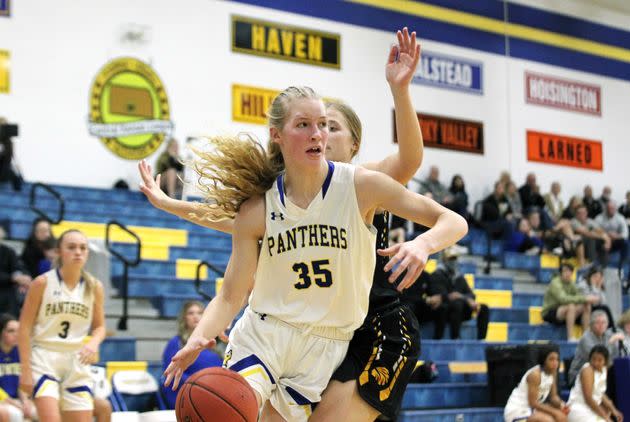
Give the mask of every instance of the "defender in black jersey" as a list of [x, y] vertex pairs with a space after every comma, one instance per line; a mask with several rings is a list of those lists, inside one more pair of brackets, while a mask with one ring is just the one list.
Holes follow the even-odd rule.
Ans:
[[[383, 270], [389, 258], [377, 255], [373, 284], [370, 294], [370, 304], [368, 314], [362, 326], [355, 331], [345, 358], [340, 366], [333, 375], [331, 379], [341, 382], [356, 380], [358, 391], [362, 399], [388, 419], [395, 420], [400, 409], [404, 393], [420, 353], [420, 333], [419, 324], [414, 314], [407, 305], [401, 302], [395, 285], [388, 281], [389, 274]], [[376, 249], [384, 249], [388, 247], [388, 212], [374, 216], [373, 224], [378, 231]]]

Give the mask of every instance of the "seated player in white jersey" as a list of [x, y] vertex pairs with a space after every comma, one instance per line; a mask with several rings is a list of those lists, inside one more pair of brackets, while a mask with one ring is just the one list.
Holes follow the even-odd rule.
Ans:
[[[58, 238], [59, 267], [45, 273], [36, 278], [28, 291], [20, 318], [19, 337], [18, 341], [21, 366], [20, 388], [34, 398], [38, 414], [42, 420], [53, 422], [65, 421], [87, 422], [92, 420], [93, 404], [89, 366], [94, 361], [100, 344], [105, 337], [104, 296], [102, 284], [83, 269], [88, 257], [88, 240], [79, 230], [68, 230]], [[84, 341], [91, 329], [91, 339], [84, 345]]]
[[200, 155], [204, 158], [195, 164], [202, 176], [203, 187], [213, 203], [208, 205], [208, 218], [215, 220], [234, 217], [233, 250], [220, 293], [208, 305], [200, 322], [183, 349], [178, 352], [165, 372], [168, 384], [177, 385], [183, 371], [235, 316], [250, 290], [249, 308], [231, 332], [226, 365], [241, 373], [255, 390], [259, 406], [269, 399], [278, 419], [307, 420], [312, 404], [318, 401], [330, 377], [345, 355], [353, 331], [361, 325], [366, 315], [374, 265], [375, 234], [371, 222], [377, 207], [432, 228], [415, 239], [380, 252], [393, 255], [388, 266], [398, 265], [392, 274], [393, 280], [407, 270], [399, 286], [402, 290], [415, 280], [423, 268], [429, 255], [458, 241], [468, 230], [464, 219], [431, 200], [409, 191], [385, 175], [345, 164], [326, 162], [324, 156], [328, 134], [326, 112], [322, 101], [311, 89], [291, 87], [277, 96], [270, 106], [270, 154], [250, 138], [211, 138], [214, 150]]
[[557, 390], [557, 376], [559, 365], [559, 354], [551, 348], [541, 350], [537, 365], [531, 368], [524, 374], [519, 384], [512, 392], [504, 410], [504, 422], [515, 422], [519, 421], [534, 422], [564, 422], [569, 409], [559, 396]]
[[610, 422], [615, 418], [616, 422], [623, 422], [623, 416], [608, 397], [605, 393], [607, 385], [607, 370], [609, 355], [608, 349], [602, 345], [596, 345], [591, 350], [589, 354], [589, 362], [585, 363], [581, 369], [576, 379], [575, 384], [571, 390], [568, 403], [570, 410], [568, 422]]
[[[311, 420], [327, 419], [332, 414], [349, 422], [353, 421], [374, 420], [380, 413], [395, 421], [401, 405], [404, 392], [420, 351], [420, 331], [415, 315], [399, 302], [396, 286], [388, 281], [389, 275], [383, 270], [389, 259], [384, 256], [378, 256], [370, 297], [369, 311], [363, 326], [355, 332], [345, 359], [330, 381], [319, 405]], [[409, 85], [418, 64], [420, 49], [415, 36], [405, 28], [397, 33], [398, 43], [390, 52], [386, 66], [386, 75], [394, 100], [398, 144], [398, 151], [378, 162], [366, 163], [363, 167], [387, 174], [402, 184], [406, 184], [416, 172], [422, 160], [423, 152], [422, 136], [410, 96]], [[360, 119], [348, 105], [338, 102], [326, 104], [329, 127], [328, 143], [325, 154], [327, 160], [350, 163], [358, 152], [361, 144], [362, 127]], [[151, 167], [141, 161], [139, 168], [143, 181], [141, 189], [153, 205], [160, 209], [201, 225], [232, 234], [233, 220], [211, 221], [202, 219], [196, 204], [170, 198], [161, 191], [159, 179], [153, 181]], [[378, 231], [376, 248], [387, 249], [388, 229], [388, 213], [380, 211], [374, 218], [373, 224]], [[374, 349], [381, 350], [376, 359], [371, 356]], [[374, 375], [376, 367], [380, 367], [378, 380]], [[373, 329], [377, 324], [380, 328], [380, 333]], [[404, 336], [397, 335], [402, 329]]]

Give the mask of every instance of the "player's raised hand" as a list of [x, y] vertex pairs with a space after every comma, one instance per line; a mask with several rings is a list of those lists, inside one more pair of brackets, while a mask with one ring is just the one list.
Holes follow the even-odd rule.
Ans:
[[154, 180], [151, 166], [144, 159], [138, 163], [138, 167], [142, 182], [140, 185], [140, 191], [143, 192], [151, 204], [158, 209], [163, 209], [166, 202], [170, 199], [160, 187], [161, 174], [158, 174]]
[[406, 27], [401, 31], [397, 31], [398, 45], [392, 46], [388, 59], [386, 67], [386, 78], [392, 89], [398, 89], [409, 85], [415, 73], [420, 56], [420, 45], [417, 41], [415, 32], [410, 33]]
[[413, 284], [421, 274], [427, 262], [430, 251], [429, 246], [421, 236], [416, 239], [395, 245], [386, 249], [378, 249], [377, 253], [382, 256], [391, 256], [390, 261], [384, 266], [384, 271], [390, 271], [395, 267], [388, 280], [391, 283], [395, 282], [402, 272], [407, 269], [406, 275], [396, 288], [401, 292]]
[[175, 390], [177, 389], [181, 380], [183, 373], [198, 357], [202, 350], [212, 348], [217, 344], [215, 339], [210, 340], [200, 337], [193, 338], [191, 337], [183, 348], [181, 349], [174, 355], [164, 373], [166, 377], [164, 384], [165, 386], [169, 386], [172, 381], [172, 389]]

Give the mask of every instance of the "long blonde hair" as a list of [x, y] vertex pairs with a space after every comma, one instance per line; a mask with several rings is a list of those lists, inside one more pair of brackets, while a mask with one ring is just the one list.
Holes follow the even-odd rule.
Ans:
[[[205, 219], [215, 221], [234, 217], [244, 201], [254, 196], [262, 195], [270, 188], [277, 177], [284, 169], [284, 161], [278, 144], [270, 141], [267, 150], [250, 134], [245, 133], [235, 136], [219, 136], [207, 138], [212, 148], [208, 151], [193, 150], [197, 157], [191, 165], [198, 175], [198, 186], [205, 198], [202, 213]], [[290, 111], [290, 102], [300, 99], [322, 99], [313, 89], [306, 87], [288, 87], [274, 98], [267, 112], [269, 126], [282, 131]]]
[[[85, 284], [84, 296], [87, 296], [95, 290], [97, 281], [95, 277], [83, 268], [81, 270], [81, 278], [84, 280]], [[65, 231], [58, 237], [56, 245], [59, 250], [64, 238], [67, 234], [74, 233], [79, 233], [87, 239], [84, 233], [77, 229], [70, 229]], [[62, 264], [60, 256], [55, 259], [54, 264], [55, 268], [61, 268]]]

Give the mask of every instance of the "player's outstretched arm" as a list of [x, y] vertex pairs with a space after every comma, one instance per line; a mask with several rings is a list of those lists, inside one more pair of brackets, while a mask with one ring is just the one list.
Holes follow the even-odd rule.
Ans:
[[390, 51], [386, 67], [386, 78], [390, 86], [394, 101], [397, 138], [398, 142], [398, 151], [378, 162], [364, 164], [366, 168], [384, 173], [401, 183], [405, 184], [414, 176], [423, 161], [423, 140], [416, 112], [413, 106], [409, 90], [409, 86], [414, 75], [420, 58], [420, 46], [416, 39], [416, 32], [409, 33], [406, 27], [401, 31], [397, 31], [398, 45], [393, 45]]
[[153, 178], [151, 166], [144, 160], [139, 162], [138, 167], [142, 182], [140, 185], [140, 189], [154, 207], [174, 215], [198, 225], [230, 234], [232, 233], [234, 221], [231, 219], [227, 219], [219, 221], [210, 221], [203, 217], [202, 204], [195, 202], [190, 202], [171, 198], [163, 192], [160, 186], [161, 175], [158, 174], [156, 178]]
[[360, 211], [365, 218], [376, 208], [386, 209], [399, 216], [430, 228], [429, 230], [412, 240], [376, 252], [380, 255], [392, 257], [383, 270], [388, 271], [395, 269], [390, 276], [389, 281], [393, 283], [404, 270], [408, 270], [406, 275], [397, 288], [401, 291], [410, 286], [419, 276], [427, 262], [428, 256], [454, 244], [466, 234], [468, 229], [467, 222], [459, 215], [428, 198], [408, 190], [388, 176], [381, 173], [370, 171], [365, 169], [357, 168], [355, 174], [355, 183]]
[[246, 297], [253, 286], [258, 257], [258, 243], [265, 231], [264, 212], [264, 198], [256, 197], [248, 200], [243, 203], [234, 221], [234, 231], [232, 239], [232, 253], [220, 292], [207, 306], [199, 323], [194, 330], [186, 344], [173, 358], [164, 373], [166, 375], [165, 386], [173, 382], [173, 389], [177, 388], [185, 369], [193, 363], [204, 348], [214, 346], [214, 340], [232, 321], [241, 308]]

